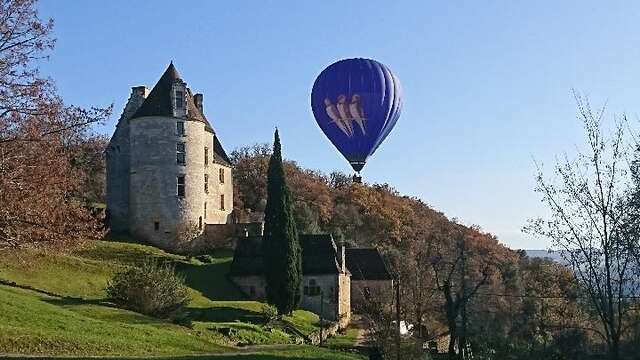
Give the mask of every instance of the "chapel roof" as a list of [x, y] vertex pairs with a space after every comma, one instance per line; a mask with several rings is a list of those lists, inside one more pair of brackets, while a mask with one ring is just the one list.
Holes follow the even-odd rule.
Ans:
[[[335, 274], [340, 273], [340, 266], [338, 262], [338, 254], [337, 249], [332, 237], [328, 234], [314, 235], [304, 235], [299, 235], [300, 242], [302, 247], [302, 262], [304, 275]], [[230, 274], [234, 276], [263, 275], [264, 269], [262, 246], [263, 237], [259, 236], [240, 238], [237, 243], [231, 268]]]
[[347, 248], [345, 252], [345, 258], [346, 266], [352, 274], [351, 280], [391, 280], [392, 277], [381, 255], [377, 249], [373, 248]]

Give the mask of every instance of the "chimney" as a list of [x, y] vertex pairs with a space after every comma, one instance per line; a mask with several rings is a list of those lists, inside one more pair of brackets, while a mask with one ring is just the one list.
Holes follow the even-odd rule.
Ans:
[[195, 106], [199, 109], [202, 114], [203, 112], [203, 94], [199, 93], [198, 93], [193, 96], [194, 100]]
[[147, 94], [147, 90], [146, 86], [134, 86], [136, 87], [132, 87], [132, 95], [136, 95], [141, 96], [144, 98], [146, 98]]

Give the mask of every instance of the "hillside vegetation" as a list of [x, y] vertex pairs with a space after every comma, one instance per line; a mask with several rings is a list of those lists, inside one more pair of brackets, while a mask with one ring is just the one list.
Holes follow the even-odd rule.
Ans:
[[[321, 358], [357, 359], [357, 356], [307, 346], [295, 345], [302, 336], [318, 330], [318, 317], [308, 311], [295, 311], [283, 324], [266, 326], [261, 315], [262, 303], [243, 299], [242, 295], [225, 277], [231, 260], [229, 251], [223, 251], [208, 257], [206, 264], [195, 259], [187, 261], [183, 257], [165, 252], [154, 247], [124, 242], [100, 241], [67, 254], [48, 254], [32, 250], [0, 254], [0, 353], [20, 354], [126, 356], [216, 354], [229, 353], [232, 359], [253, 358], [275, 359], [296, 358], [304, 359]], [[116, 271], [150, 258], [171, 262], [184, 277], [190, 293], [189, 316], [193, 321], [192, 329], [115, 307], [104, 299], [106, 283]], [[264, 348], [251, 346], [270, 345]]]

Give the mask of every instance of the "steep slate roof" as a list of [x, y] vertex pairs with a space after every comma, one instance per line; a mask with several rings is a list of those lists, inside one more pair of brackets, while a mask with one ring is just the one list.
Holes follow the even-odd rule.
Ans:
[[378, 250], [374, 248], [347, 248], [345, 252], [345, 258], [346, 266], [352, 274], [351, 280], [391, 280], [392, 278]]
[[[174, 83], [183, 81], [172, 62], [170, 64], [142, 104], [130, 119], [147, 116], [164, 116], [173, 117], [173, 105], [171, 93]], [[213, 146], [214, 152], [214, 157], [217, 163], [223, 164], [227, 166], [231, 166], [231, 162], [215, 134], [214, 130], [205, 116], [196, 106], [190, 89], [186, 88], [185, 96], [186, 100], [187, 114], [186, 118], [190, 120], [203, 122], [206, 130], [214, 134], [214, 142]]]
[[303, 262], [303, 274], [313, 274], [340, 273], [340, 268], [337, 258], [338, 258], [337, 253], [338, 254], [336, 246], [331, 235], [327, 234], [320, 235], [300, 235], [300, 241], [302, 246]]
[[213, 141], [213, 149], [214, 159], [216, 163], [218, 163], [223, 164], [227, 166], [231, 166], [231, 161], [225, 151], [216, 134], [214, 132]]
[[[337, 248], [330, 234], [324, 235], [300, 235], [299, 237], [302, 247], [303, 263], [303, 274], [307, 275], [318, 274], [337, 274], [341, 271], [337, 258]], [[262, 237], [256, 236], [238, 239], [230, 272], [231, 276], [256, 275], [263, 275], [264, 271], [263, 255], [262, 250]]]
[[233, 275], [263, 275], [263, 270], [262, 241], [262, 236], [253, 236], [251, 237], [239, 238], [235, 248], [233, 261], [231, 265], [230, 274]]

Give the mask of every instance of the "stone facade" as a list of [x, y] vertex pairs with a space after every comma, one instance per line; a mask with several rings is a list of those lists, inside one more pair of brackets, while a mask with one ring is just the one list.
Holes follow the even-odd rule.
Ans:
[[[345, 267], [343, 248], [338, 249], [330, 235], [300, 235], [303, 255], [302, 263], [303, 267], [303, 276], [300, 290], [301, 300], [299, 307], [321, 315], [325, 320], [349, 322], [351, 310], [350, 272]], [[244, 238], [239, 238], [235, 252], [230, 274], [231, 279], [249, 298], [263, 301], [266, 297], [266, 283], [263, 275], [262, 236], [251, 236]]]
[[[335, 321], [345, 317], [350, 319], [350, 288], [349, 275], [345, 273], [321, 275], [307, 275], [303, 276], [302, 292], [303, 294], [300, 305], [300, 308], [311, 311], [317, 314], [321, 314], [324, 319]], [[323, 296], [317, 293], [308, 291], [315, 287], [319, 288]]]
[[[325, 319], [335, 321], [342, 319], [348, 321], [350, 318], [350, 285], [349, 276], [346, 272], [339, 274], [328, 274], [304, 275], [303, 278], [300, 291], [302, 295], [299, 308], [310, 311], [320, 315]], [[266, 300], [266, 283], [264, 277], [260, 275], [249, 275], [247, 276], [232, 276], [231, 278], [247, 297], [256, 300]], [[318, 291], [310, 292], [309, 289], [318, 288], [322, 293], [322, 297]]]
[[172, 64], [150, 93], [143, 87], [134, 88], [106, 152], [107, 160], [107, 205], [111, 230], [119, 232], [128, 232], [137, 238], [161, 247], [170, 249], [175, 247], [178, 231], [186, 227], [198, 231], [203, 231], [207, 224], [228, 224], [233, 206], [233, 195], [231, 166], [212, 128], [202, 113], [202, 94], [193, 97]]

